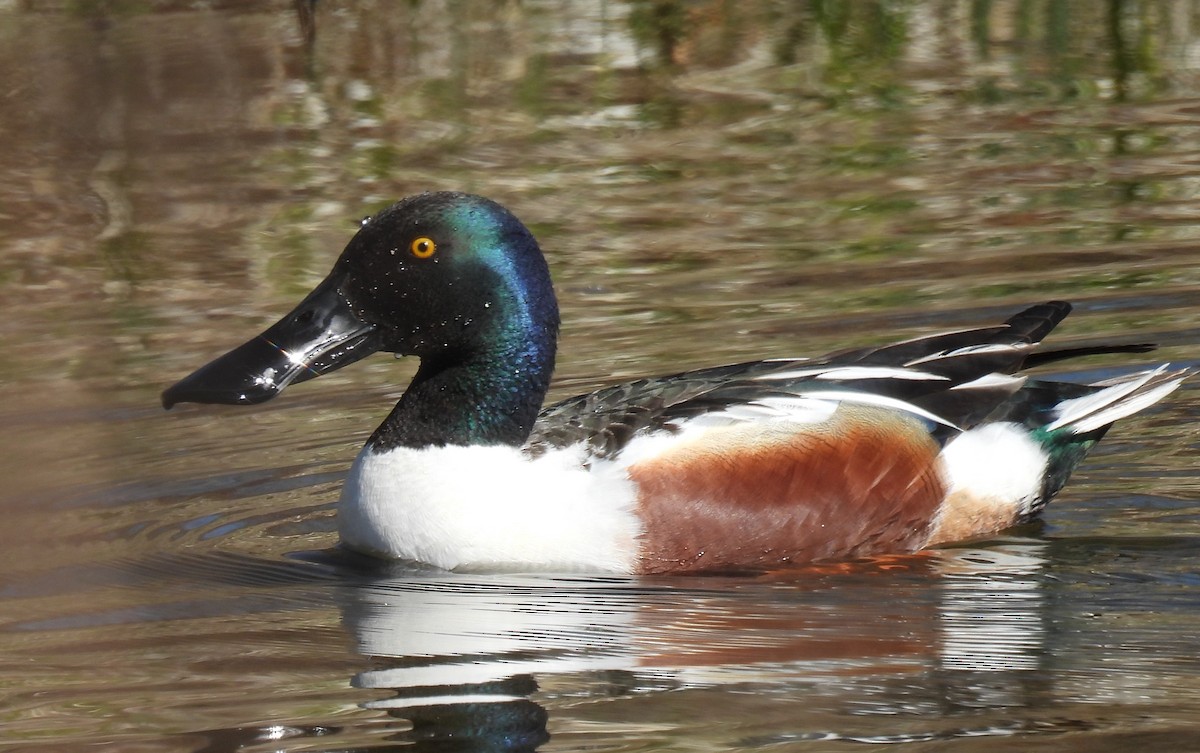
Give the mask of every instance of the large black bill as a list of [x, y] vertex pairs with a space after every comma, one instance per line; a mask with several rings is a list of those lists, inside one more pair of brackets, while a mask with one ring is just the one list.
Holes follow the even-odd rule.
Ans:
[[304, 381], [355, 362], [376, 351], [381, 346], [375, 327], [357, 318], [339, 291], [336, 281], [332, 277], [326, 279], [289, 314], [258, 336], [202, 367], [163, 392], [162, 403], [168, 409], [180, 402], [231, 404], [256, 404], [271, 399], [291, 383]]

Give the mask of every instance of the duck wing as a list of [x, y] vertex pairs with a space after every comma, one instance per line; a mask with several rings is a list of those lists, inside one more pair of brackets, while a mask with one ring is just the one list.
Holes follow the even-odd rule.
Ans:
[[551, 449], [583, 444], [588, 458], [611, 458], [643, 432], [674, 431], [688, 421], [727, 422], [771, 419], [847, 401], [906, 411], [925, 420], [933, 434], [943, 439], [1007, 411], [1004, 407], [1025, 384], [1026, 378], [1014, 375], [1023, 368], [1085, 354], [1143, 349], [1149, 346], [1106, 346], [1040, 351], [1035, 348], [1072, 310], [1069, 303], [1053, 301], [1026, 308], [999, 325], [934, 334], [876, 347], [837, 352], [821, 358], [754, 361], [617, 384], [550, 405], [542, 411], [524, 449], [534, 456]]

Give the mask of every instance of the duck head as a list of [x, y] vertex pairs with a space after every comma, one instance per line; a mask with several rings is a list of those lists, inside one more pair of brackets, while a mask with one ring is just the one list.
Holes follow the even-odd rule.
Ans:
[[[486, 410], [517, 411], [516, 426], [500, 433], [504, 442], [516, 442], [515, 434], [528, 431], [550, 381], [559, 319], [546, 261], [530, 231], [501, 205], [481, 197], [447, 191], [408, 197], [365, 221], [338, 259], [329, 275], [290, 313], [256, 337], [195, 371], [162, 393], [164, 408], [183, 402], [255, 405], [270, 399], [287, 387], [353, 363], [376, 351], [419, 356], [422, 364], [406, 395], [425, 392], [419, 406], [431, 421], [441, 403], [482, 401]], [[466, 417], [467, 431], [488, 434], [474, 418]]]

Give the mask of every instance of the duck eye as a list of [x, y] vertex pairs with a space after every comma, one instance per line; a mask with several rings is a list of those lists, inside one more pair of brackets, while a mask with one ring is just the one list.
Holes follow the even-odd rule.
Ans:
[[421, 259], [426, 259], [432, 257], [436, 251], [436, 243], [431, 239], [427, 237], [418, 237], [410, 243], [409, 250], [414, 257]]

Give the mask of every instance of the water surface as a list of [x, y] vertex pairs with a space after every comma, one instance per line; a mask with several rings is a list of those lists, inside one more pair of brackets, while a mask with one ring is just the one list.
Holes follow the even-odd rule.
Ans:
[[1067, 378], [1103, 378], [1164, 360], [1193, 364], [1200, 341], [1200, 66], [1200, 4], [1193, 2], [562, 2], [25, 2], [0, 3], [0, 302], [0, 426], [0, 647], [0, 748], [31, 751], [494, 750], [842, 750], [893, 742], [911, 750], [1183, 750], [1200, 747], [1200, 539], [1196, 385], [1114, 430], [1038, 524], [985, 541], [916, 556], [737, 577], [635, 579], [546, 574], [454, 574], [357, 562], [337, 553], [333, 505], [348, 463], [415, 368], [381, 355], [253, 409], [157, 406], [163, 387], [273, 321], [324, 275], [362, 216], [416, 190], [455, 189], [483, 193], [507, 205], [535, 230], [551, 263], [565, 318], [554, 397], [629, 377], [759, 357], [800, 355], [1002, 319], [1030, 302], [1062, 297], [1077, 303], [1059, 341], [1160, 342], [1157, 353], [1063, 364]]

